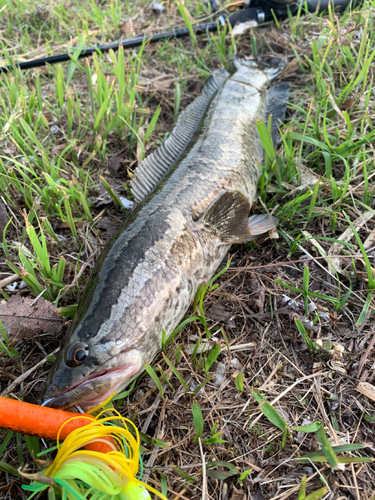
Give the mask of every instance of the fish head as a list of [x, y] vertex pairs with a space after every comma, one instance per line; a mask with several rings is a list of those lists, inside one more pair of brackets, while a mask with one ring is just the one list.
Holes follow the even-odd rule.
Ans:
[[80, 338], [79, 327], [72, 335], [68, 335], [64, 338], [59, 355], [49, 373], [44, 398], [44, 405], [61, 409], [71, 408], [78, 405], [86, 412], [104, 401], [131, 381], [142, 371], [145, 361], [142, 351], [132, 346], [130, 342], [117, 349], [114, 342], [98, 343], [95, 338]]
[[143, 371], [146, 362], [150, 362], [160, 349], [162, 342], [162, 329], [168, 332], [173, 331], [175, 322], [186, 310], [190, 301], [190, 295], [179, 290], [182, 278], [162, 257], [162, 250], [158, 249], [160, 234], [164, 235], [170, 226], [168, 221], [157, 227], [159, 231], [149, 231], [149, 225], [153, 226], [153, 221], [146, 217], [139, 222], [145, 225], [144, 231], [134, 229], [134, 237], [132, 226], [122, 232], [102, 254], [93, 270], [80, 301], [72, 326], [61, 344], [61, 351], [49, 374], [44, 395], [45, 399], [43, 404], [51, 407], [63, 409], [79, 406], [85, 411], [99, 405], [113, 394], [122, 390]]

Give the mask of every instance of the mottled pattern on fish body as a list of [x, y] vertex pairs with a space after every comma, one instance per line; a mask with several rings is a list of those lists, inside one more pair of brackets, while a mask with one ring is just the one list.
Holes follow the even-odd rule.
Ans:
[[[242, 193], [251, 205], [255, 194], [260, 172], [258, 164], [262, 157], [262, 150], [256, 127], [256, 121], [265, 117], [267, 75], [258, 69], [241, 66], [231, 78], [224, 77], [223, 86], [218, 90], [183, 156], [175, 164], [154, 194], [146, 200], [133, 221], [128, 224], [102, 258], [93, 274], [72, 330], [64, 342], [59, 360], [50, 376], [46, 398], [56, 396], [65, 391], [66, 396], [56, 400], [56, 406], [67, 406], [102, 393], [107, 387], [108, 381], [104, 378], [102, 383], [88, 382], [81, 388], [79, 381], [95, 372], [99, 373], [117, 366], [135, 366], [130, 378], [117, 383], [115, 389], [120, 389], [143, 370], [145, 362], [150, 362], [161, 347], [162, 329], [169, 335], [179, 323], [188, 309], [201, 282], [209, 280], [225, 256], [231, 244], [202, 224], [202, 217], [215, 200], [228, 190]], [[67, 367], [64, 361], [70, 348], [77, 343], [86, 343], [89, 349], [89, 356], [81, 366]], [[74, 391], [66, 391], [72, 385], [78, 386]]]

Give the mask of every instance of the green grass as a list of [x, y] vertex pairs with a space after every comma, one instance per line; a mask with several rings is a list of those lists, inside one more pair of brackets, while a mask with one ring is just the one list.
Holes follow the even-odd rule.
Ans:
[[[373, 77], [369, 71], [375, 54], [373, 14], [371, 10], [366, 8], [361, 12], [344, 14], [340, 19], [331, 15], [321, 20], [315, 16], [310, 16], [310, 22], [317, 23], [319, 36], [311, 42], [311, 52], [302, 59], [297, 48], [304, 38], [300, 15], [290, 19], [295, 56], [309, 84], [301, 93], [300, 87], [291, 97], [291, 107], [294, 111], [294, 118], [282, 130], [283, 147], [277, 154], [274, 150], [266, 126], [261, 123], [257, 125], [266, 151], [266, 160], [260, 185], [260, 194], [270, 210], [278, 204], [277, 212], [289, 237], [297, 236], [290, 248], [290, 256], [296, 249], [302, 227], [313, 227], [323, 213], [330, 226], [330, 238], [334, 241], [346, 228], [351, 227], [357, 213], [370, 208], [374, 191], [371, 180], [375, 165], [372, 156], [372, 144], [375, 133], [370, 116], [372, 109], [369, 105], [372, 93]], [[347, 242], [343, 242], [342, 253], [347, 255], [362, 254], [367, 270], [368, 295], [359, 318], [359, 323], [373, 307], [371, 296], [373, 279], [371, 268], [358, 231], [354, 230], [356, 246], [347, 248]], [[357, 270], [358, 260], [353, 258], [354, 274], [336, 275], [339, 288], [357, 286], [358, 278]], [[351, 22], [363, 24], [363, 36], [356, 40], [356, 35], [346, 28]], [[346, 303], [339, 294], [337, 297], [320, 297], [325, 301], [337, 302], [337, 311]], [[302, 291], [307, 308], [307, 296], [314, 296], [308, 289], [308, 277], [304, 275]], [[350, 195], [354, 179], [360, 179], [362, 187], [354, 195]], [[288, 196], [299, 183], [303, 188], [295, 191], [294, 196]], [[310, 175], [309, 184], [303, 184], [306, 173]], [[326, 240], [327, 255], [331, 244]], [[345, 32], [345, 42], [339, 37]], [[281, 194], [284, 203], [279, 203]], [[270, 191], [276, 193], [271, 198]]]

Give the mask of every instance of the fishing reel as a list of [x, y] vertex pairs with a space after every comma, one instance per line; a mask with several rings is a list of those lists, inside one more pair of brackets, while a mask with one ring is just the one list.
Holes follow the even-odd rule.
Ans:
[[[361, 0], [243, 0], [231, 3], [228, 7], [229, 14], [227, 18], [232, 26], [238, 23], [242, 23], [251, 20], [256, 20], [259, 24], [270, 21], [275, 17], [278, 19], [284, 19], [288, 17], [288, 11], [294, 16], [302, 5], [302, 13], [311, 13], [327, 11], [330, 5], [335, 10], [339, 12], [345, 10], [349, 4], [353, 8], [361, 4]], [[211, 0], [216, 5], [218, 0]]]
[[344, 11], [349, 4], [353, 7], [359, 4], [359, 0], [255, 0], [254, 2], [250, 0], [245, 0], [245, 4], [260, 7], [265, 5], [277, 11], [285, 10], [289, 7], [293, 13], [299, 8], [301, 4], [303, 9], [311, 13], [318, 11], [320, 12], [328, 10], [330, 4], [333, 10]]

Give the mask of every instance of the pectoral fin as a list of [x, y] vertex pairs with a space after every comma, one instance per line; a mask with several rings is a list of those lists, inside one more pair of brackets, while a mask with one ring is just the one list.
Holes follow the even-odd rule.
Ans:
[[271, 216], [262, 214], [258, 215], [254, 215], [249, 218], [250, 204], [248, 200], [243, 194], [238, 191], [226, 191], [216, 200], [209, 206], [203, 217], [202, 222], [205, 229], [211, 231], [224, 243], [243, 243], [251, 240], [255, 237], [268, 231], [276, 227], [277, 219]]

